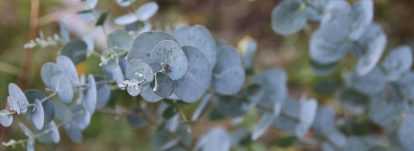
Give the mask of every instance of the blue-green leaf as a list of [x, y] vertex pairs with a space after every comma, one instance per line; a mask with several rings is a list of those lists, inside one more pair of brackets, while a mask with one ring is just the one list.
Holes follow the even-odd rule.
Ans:
[[273, 31], [282, 35], [289, 35], [297, 32], [301, 30], [306, 26], [307, 22], [307, 14], [306, 7], [302, 0], [283, 0], [282, 2], [273, 9], [271, 19], [272, 27]]
[[175, 94], [181, 99], [186, 102], [194, 102], [200, 98], [207, 90], [210, 84], [212, 72], [208, 63], [208, 59], [205, 57], [201, 51], [194, 47], [188, 46], [184, 46], [183, 49], [185, 53], [188, 60], [189, 64], [188, 70], [184, 77], [176, 81]]
[[244, 83], [245, 77], [245, 73], [244, 69], [242, 65], [240, 56], [235, 49], [228, 45], [224, 44], [218, 44], [217, 62], [215, 67], [213, 71], [213, 86], [217, 93], [224, 95], [233, 95], [239, 92], [242, 87]]
[[174, 35], [182, 46], [192, 46], [196, 48], [204, 54], [208, 61], [211, 69], [215, 66], [216, 62], [217, 53], [216, 42], [211, 34], [207, 28], [203, 26], [199, 25], [195, 25], [193, 26], [186, 26], [178, 28], [175, 32]]

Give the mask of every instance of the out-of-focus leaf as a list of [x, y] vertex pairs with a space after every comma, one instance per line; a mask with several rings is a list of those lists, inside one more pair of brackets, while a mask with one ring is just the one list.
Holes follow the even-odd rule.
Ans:
[[108, 12], [105, 12], [101, 13], [98, 19], [97, 20], [97, 21], [95, 25], [98, 26], [103, 26], [105, 23], [109, 15], [109, 13]]
[[127, 7], [136, 1], [134, 0], [116, 0], [117, 4], [122, 7]]
[[366, 74], [362, 76], [360, 76], [355, 73], [350, 73], [352, 74], [345, 75], [345, 83], [347, 86], [352, 88], [364, 94], [369, 95], [374, 95], [383, 91], [386, 85], [386, 78], [383, 72], [378, 68], [374, 68], [373, 70]]
[[404, 149], [409, 150], [414, 150], [414, 147], [412, 143], [414, 140], [414, 132], [412, 128], [414, 127], [414, 114], [410, 112], [406, 114], [405, 115], [405, 116], [398, 131], [398, 138], [400, 143]]
[[235, 49], [228, 45], [224, 44], [218, 44], [217, 61], [216, 65], [213, 71], [213, 86], [217, 93], [224, 95], [233, 95], [240, 91], [244, 83], [245, 77], [245, 72], [239, 55]]
[[54, 121], [52, 121], [45, 125], [45, 126], [42, 131], [38, 132], [41, 133], [45, 133], [39, 137], [38, 140], [42, 143], [48, 144], [53, 143], [55, 144], [60, 142], [60, 134], [57, 126]]
[[8, 86], [8, 91], [9, 95], [7, 98], [7, 105], [9, 109], [10, 110], [16, 112], [17, 114], [26, 113], [28, 110], [29, 103], [27, 98], [23, 91], [21, 90], [19, 86], [13, 83], [10, 83]]
[[86, 111], [90, 113], [94, 113], [96, 108], [97, 100], [97, 90], [95, 78], [91, 75], [89, 75], [88, 78], [87, 83], [87, 87], [85, 95], [82, 101], [83, 106], [85, 107]]
[[1, 126], [6, 127], [10, 127], [12, 125], [13, 121], [13, 117], [10, 113], [9, 115], [8, 112], [4, 110], [1, 110], [0, 113], [1, 111], [0, 118], [0, 122]]
[[257, 48], [257, 43], [253, 38], [249, 37], [244, 37], [238, 44], [239, 49], [241, 49], [242, 59], [243, 65], [245, 69], [251, 69], [253, 66], [254, 58], [256, 54]]
[[257, 125], [256, 125], [252, 134], [252, 139], [255, 140], [256, 140], [264, 134], [271, 125], [272, 124], [274, 119], [276, 118], [274, 114], [270, 113], [264, 113], [261, 118]]
[[79, 83], [79, 79], [75, 64], [72, 61], [69, 57], [65, 56], [58, 56], [56, 60], [56, 64], [62, 68], [63, 69], [63, 73], [68, 77], [69, 77], [73, 84], [75, 85]]
[[307, 13], [305, 5], [302, 0], [284, 0], [274, 8], [272, 12], [271, 22], [273, 31], [282, 35], [287, 35], [295, 33], [299, 31], [305, 27], [307, 23]]
[[35, 104], [33, 110], [33, 112], [31, 114], [31, 120], [35, 128], [39, 130], [43, 128], [45, 121], [45, 114], [44, 109], [41, 102], [39, 101], [41, 100], [35, 100]]
[[97, 103], [96, 107], [97, 109], [101, 109], [104, 108], [110, 99], [111, 95], [111, 86], [109, 84], [105, 83], [102, 81], [97, 81]]
[[82, 142], [83, 139], [82, 130], [80, 130], [80, 129], [69, 125], [65, 125], [64, 128], [66, 132], [66, 133], [72, 141], [72, 142], [77, 143], [78, 143], [78, 144]]
[[384, 32], [381, 27], [377, 24], [373, 23], [367, 29], [361, 37], [358, 43], [362, 44], [363, 48], [363, 50], [359, 50], [359, 51], [363, 51], [361, 56], [360, 57], [356, 66], [356, 72], [360, 75], [364, 75], [368, 73], [375, 68], [375, 67], [379, 61], [385, 49], [387, 41], [387, 38]]
[[200, 149], [203, 151], [230, 151], [232, 145], [231, 142], [231, 138], [227, 131], [225, 129], [221, 128], [213, 128], [206, 133], [208, 134], [203, 135], [197, 143], [197, 147], [196, 148]]
[[402, 74], [409, 71], [413, 63], [413, 57], [411, 48], [407, 46], [401, 46], [396, 48], [391, 50], [391, 51], [385, 59], [383, 63], [383, 66], [388, 79], [393, 81], [397, 80], [401, 78]]
[[374, 4], [373, 0], [359, 0], [353, 4], [352, 7], [352, 16], [354, 19], [352, 26], [353, 30], [350, 36], [351, 39], [356, 40], [360, 38], [366, 29], [372, 23], [374, 15]]
[[286, 88], [287, 81], [287, 77], [286, 72], [280, 69], [271, 69], [253, 77], [253, 83], [255, 83], [259, 85], [263, 88], [264, 92], [264, 94], [258, 105], [260, 106], [269, 108], [275, 115], [279, 115], [280, 112], [283, 104], [287, 98], [287, 86]]
[[148, 2], [146, 3], [141, 6], [135, 11], [135, 15], [136, 15], [138, 20], [145, 21], [150, 20], [148, 19], [155, 15], [159, 8], [158, 4], [155, 2]]
[[87, 9], [93, 9], [97, 6], [98, 0], [82, 0], [83, 3], [84, 1], [86, 8]]
[[126, 51], [128, 51], [132, 46], [132, 40], [133, 40], [131, 36], [129, 35], [127, 31], [121, 30], [116, 30], [108, 35], [108, 47], [113, 49], [117, 51], [119, 49]]
[[63, 47], [60, 52], [62, 53], [60, 54], [68, 57], [76, 64], [77, 64], [85, 60], [87, 56], [87, 46], [85, 42], [81, 40], [72, 40]]
[[122, 71], [121, 67], [118, 60], [112, 60], [102, 66], [102, 68], [108, 77], [110, 79], [114, 80], [119, 86], [124, 80], [124, 75]]

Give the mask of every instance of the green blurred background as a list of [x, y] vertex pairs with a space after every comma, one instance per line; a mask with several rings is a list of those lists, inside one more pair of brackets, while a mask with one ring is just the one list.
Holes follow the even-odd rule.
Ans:
[[[272, 31], [270, 25], [270, 17], [273, 7], [277, 5], [278, 0], [158, 0], [157, 2], [160, 6], [160, 12], [151, 20], [155, 26], [171, 25], [182, 22], [193, 24], [202, 24], [208, 27], [214, 34], [216, 38], [228, 41], [234, 45], [245, 36], [250, 36], [258, 42], [258, 50], [255, 67], [258, 71], [274, 67], [282, 67], [289, 71], [289, 86], [291, 95], [299, 96], [305, 93], [317, 97], [321, 102], [332, 103], [331, 99], [335, 89], [330, 89], [323, 86], [318, 88], [319, 83], [337, 85], [340, 81], [340, 73], [327, 77], [319, 78], [312, 74], [309, 63], [307, 51], [309, 35], [316, 25], [311, 25], [304, 31], [289, 37], [281, 37]], [[50, 47], [39, 49], [24, 49], [23, 45], [30, 40], [35, 38], [40, 31], [48, 35], [58, 32], [58, 25], [53, 19], [48, 21], [48, 16], [69, 7], [69, 2], [77, 0], [0, 0], [0, 103], [3, 108], [6, 101], [8, 83], [15, 82], [27, 89], [32, 88], [43, 89], [39, 74], [40, 68], [43, 63], [53, 60], [60, 47]], [[71, 143], [63, 132], [61, 144], [53, 145], [37, 145], [37, 150], [88, 151], [127, 151], [131, 150], [142, 151], [151, 150], [150, 138], [152, 134], [150, 128], [135, 129], [128, 125], [125, 117], [101, 113], [96, 113], [91, 124], [84, 134], [84, 142], [80, 144]], [[390, 38], [387, 47], [393, 47], [399, 44], [412, 44], [414, 35], [414, 0], [375, 0], [375, 20], [381, 24]], [[269, 148], [273, 150], [310, 150], [305, 148], [283, 147], [285, 143], [292, 143], [290, 138], [281, 139], [275, 130], [263, 138], [249, 150], [265, 150]], [[115, 17], [127, 12], [117, 6], [113, 0], [100, 0], [98, 7], [102, 10], [108, 10], [112, 12], [111, 16]], [[99, 61], [97, 57], [92, 57], [86, 62], [77, 66], [81, 73], [99, 73], [98, 65]], [[122, 92], [115, 92], [109, 104], [137, 105], [136, 100], [126, 95]], [[17, 128], [0, 128], [0, 142], [12, 139], [23, 138]], [[209, 127], [218, 123], [207, 124], [203, 122], [195, 126], [195, 137]], [[135, 8], [146, 1], [138, 0], [131, 8]], [[39, 2], [39, 7], [31, 8], [35, 2]], [[22, 146], [14, 150], [23, 150]], [[189, 107], [189, 114], [194, 105]], [[33, 14], [38, 10], [38, 16]], [[0, 150], [7, 150], [3, 146]]]

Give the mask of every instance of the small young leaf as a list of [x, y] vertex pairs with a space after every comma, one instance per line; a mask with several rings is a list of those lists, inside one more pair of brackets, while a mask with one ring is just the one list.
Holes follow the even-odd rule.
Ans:
[[107, 104], [111, 97], [111, 86], [108, 84], [101, 81], [97, 81], [97, 104], [96, 108], [99, 109], [100, 109], [104, 108]]
[[96, 108], [97, 100], [97, 89], [95, 79], [92, 75], [89, 75], [88, 77], [87, 84], [87, 88], [86, 93], [82, 101], [83, 101], [82, 103], [85, 108], [87, 112], [92, 113], [94, 113]]
[[244, 37], [238, 44], [239, 49], [241, 50], [242, 58], [243, 65], [245, 69], [251, 69], [253, 66], [254, 62], [254, 58], [256, 54], [257, 48], [257, 43], [253, 38], [249, 37]]
[[35, 105], [32, 113], [31, 114], [31, 120], [35, 128], [39, 130], [43, 128], [45, 121], [45, 114], [44, 109], [41, 102], [39, 101], [41, 100], [35, 100]]
[[155, 15], [158, 10], [159, 7], [157, 3], [155, 2], [149, 2], [147, 3], [146, 3], [141, 6], [135, 11], [135, 15], [136, 15], [138, 20], [145, 21], [150, 20], [148, 19]]
[[13, 116], [10, 114], [8, 114], [8, 111], [2, 110], [0, 112], [1, 112], [0, 117], [0, 125], [4, 127], [10, 127], [12, 125], [13, 121]]
[[127, 7], [136, 1], [134, 0], [116, 0], [117, 4], [122, 7]]
[[8, 90], [9, 96], [7, 99], [7, 103], [10, 108], [11, 106], [12, 111], [14, 111], [18, 114], [22, 113], [26, 113], [28, 109], [29, 103], [27, 98], [23, 91], [15, 84], [14, 83], [10, 83], [8, 86]]

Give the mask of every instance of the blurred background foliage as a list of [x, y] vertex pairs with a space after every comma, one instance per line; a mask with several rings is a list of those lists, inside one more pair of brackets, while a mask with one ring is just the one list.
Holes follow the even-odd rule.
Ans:
[[[310, 25], [305, 31], [285, 38], [274, 33], [270, 26], [270, 17], [273, 7], [278, 4], [278, 0], [157, 0], [161, 11], [151, 20], [156, 27], [165, 27], [179, 23], [202, 24], [209, 28], [215, 36], [230, 42], [234, 45], [245, 36], [250, 36], [258, 42], [258, 50], [255, 67], [258, 71], [273, 67], [283, 67], [289, 72], [289, 92], [294, 96], [305, 94], [315, 96], [323, 103], [333, 103], [332, 99], [335, 94], [336, 87], [341, 83], [341, 70], [328, 77], [316, 77], [312, 73], [307, 52], [310, 33], [314, 25]], [[0, 0], [0, 101], [1, 107], [5, 105], [6, 90], [8, 83], [16, 81], [25, 89], [32, 88], [43, 88], [39, 75], [41, 64], [53, 60], [60, 47], [39, 48], [30, 50], [22, 48], [24, 44], [42, 32], [46, 35], [52, 35], [58, 31], [58, 26], [53, 18], [53, 14], [61, 12], [71, 7], [71, 3], [78, 0]], [[134, 150], [139, 151], [151, 150], [151, 140], [152, 132], [150, 128], [138, 129], [131, 127], [124, 116], [118, 116], [105, 111], [94, 115], [91, 126], [85, 131], [85, 141], [81, 144], [74, 144], [62, 132], [63, 140], [58, 145], [38, 145], [38, 150], [89, 151], [111, 151], [115, 150], [124, 151]], [[413, 44], [414, 30], [414, 0], [375, 0], [375, 18], [384, 28], [388, 36], [391, 37], [387, 47], [394, 47], [397, 43], [408, 44]], [[247, 149], [256, 151], [267, 150], [318, 150], [310, 148], [294, 148], [295, 138], [287, 136], [273, 129], [266, 135]], [[126, 106], [138, 106], [136, 98], [129, 97], [126, 93], [115, 91], [110, 103], [111, 105], [120, 104]], [[99, 73], [97, 66], [100, 59], [93, 55], [89, 60], [77, 66], [80, 73]], [[101, 0], [98, 7], [102, 10], [110, 10], [112, 18], [128, 12], [115, 5], [113, 0]], [[0, 142], [6, 141], [11, 138], [22, 137], [15, 128], [0, 128]], [[194, 136], [196, 137], [207, 130], [207, 128], [218, 124], [223, 125], [227, 122], [212, 122], [202, 121], [194, 126]], [[364, 119], [360, 119], [361, 123], [354, 123], [362, 133], [373, 129], [368, 125], [364, 124]], [[189, 114], [194, 110], [195, 104], [186, 106], [185, 111]], [[343, 131], [352, 130], [352, 127], [344, 127]], [[338, 68], [350, 68], [349, 63], [345, 65]], [[136, 6], [146, 1], [137, 0]], [[33, 9], [38, 10], [38, 16], [34, 15]], [[37, 1], [39, 7], [32, 8]], [[341, 63], [350, 62], [350, 58]], [[254, 123], [257, 119], [253, 119], [249, 122]], [[6, 149], [0, 146], [0, 150]], [[17, 151], [24, 148], [16, 148]]]

